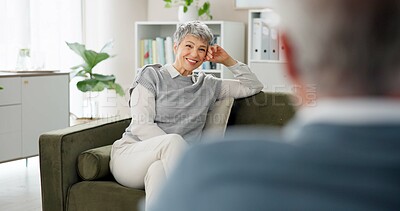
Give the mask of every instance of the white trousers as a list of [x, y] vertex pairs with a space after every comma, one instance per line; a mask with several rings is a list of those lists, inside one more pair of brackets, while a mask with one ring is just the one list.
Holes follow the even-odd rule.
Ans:
[[175, 134], [167, 134], [151, 138], [147, 140], [130, 143], [122, 144], [116, 147], [113, 146], [110, 163], [110, 168], [113, 175], [117, 182], [127, 187], [145, 189], [146, 193], [146, 207], [148, 207], [152, 202], [166, 179], [170, 174], [175, 164], [185, 149], [187, 145], [186, 141], [179, 135]]

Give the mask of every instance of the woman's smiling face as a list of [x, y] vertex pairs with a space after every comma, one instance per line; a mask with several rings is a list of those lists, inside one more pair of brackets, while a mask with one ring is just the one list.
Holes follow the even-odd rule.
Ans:
[[174, 46], [174, 52], [176, 56], [175, 61], [173, 65], [182, 75], [188, 75], [202, 64], [205, 59], [207, 54], [208, 46], [207, 42], [203, 40], [192, 35], [188, 34], [184, 38], [179, 44], [175, 43]]

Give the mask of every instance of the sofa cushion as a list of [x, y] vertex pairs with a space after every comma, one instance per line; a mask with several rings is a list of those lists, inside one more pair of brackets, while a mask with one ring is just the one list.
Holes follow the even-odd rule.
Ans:
[[205, 125], [203, 129], [203, 138], [208, 136], [223, 137], [225, 133], [227, 126], [228, 121], [231, 110], [234, 100], [232, 97], [228, 97], [221, 100], [216, 101], [215, 103], [209, 112], [208, 112]]
[[95, 148], [83, 152], [78, 156], [77, 165], [78, 169], [78, 173], [83, 180], [96, 180], [110, 175], [110, 171], [109, 166], [110, 157], [111, 145]]
[[140, 189], [127, 188], [115, 182], [109, 181], [84, 181], [73, 184], [69, 190], [67, 200], [66, 206], [66, 210], [72, 211], [83, 210], [93, 211], [106, 210], [123, 210], [136, 211], [141, 210], [139, 205], [142, 200], [145, 196], [145, 191]]

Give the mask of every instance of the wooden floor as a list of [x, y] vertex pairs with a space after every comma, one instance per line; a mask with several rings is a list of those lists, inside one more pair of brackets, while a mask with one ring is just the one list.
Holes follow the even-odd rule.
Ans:
[[[37, 211], [42, 210], [41, 201], [40, 174], [39, 161], [39, 156], [27, 158], [28, 162], [24, 159], [8, 162], [0, 163], [0, 211]], [[72, 118], [70, 120], [70, 126], [72, 126], [97, 120], [98, 119]]]
[[25, 159], [3, 163], [0, 163], [0, 211], [34, 211], [41, 210], [41, 196], [40, 183], [39, 160], [37, 156], [36, 157], [28, 158], [27, 166]]

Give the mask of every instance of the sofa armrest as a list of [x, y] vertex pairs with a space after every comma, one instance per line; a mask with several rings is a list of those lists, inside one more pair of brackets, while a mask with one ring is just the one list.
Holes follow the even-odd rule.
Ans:
[[125, 118], [120, 117], [116, 118], [109, 118], [84, 124], [53, 131], [42, 134], [39, 139], [40, 174], [41, 176], [42, 208], [44, 211], [61, 210], [65, 210], [68, 189], [74, 184], [81, 180], [77, 172], [77, 159], [80, 153], [89, 149], [112, 144], [115, 140], [120, 139], [124, 131], [130, 123], [130, 118]]

